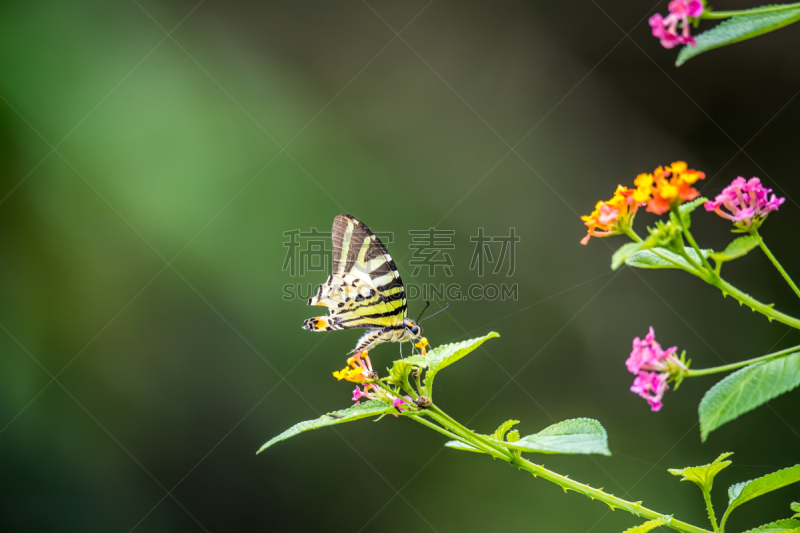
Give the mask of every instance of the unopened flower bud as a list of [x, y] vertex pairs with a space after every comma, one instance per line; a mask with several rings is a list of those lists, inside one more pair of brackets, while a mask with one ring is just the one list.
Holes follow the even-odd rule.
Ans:
[[421, 396], [415, 400], [415, 403], [419, 409], [427, 409], [431, 407], [432, 403], [431, 399], [429, 397], [425, 396]]

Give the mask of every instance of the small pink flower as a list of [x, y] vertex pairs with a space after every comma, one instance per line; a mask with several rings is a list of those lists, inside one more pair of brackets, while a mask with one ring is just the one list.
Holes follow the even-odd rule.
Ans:
[[722, 217], [732, 221], [736, 227], [742, 230], [748, 230], [752, 227], [758, 228], [770, 212], [775, 211], [785, 202], [785, 198], [778, 198], [770, 189], [763, 187], [759, 178], [755, 177], [747, 180], [739, 176], [712, 201], [705, 202], [704, 206], [707, 211], [713, 211]]
[[[398, 411], [405, 411], [407, 410], [401, 407], [404, 403], [413, 403], [411, 396], [405, 395], [407, 396], [395, 398], [392, 403], [392, 406], [398, 409]], [[399, 415], [395, 414], [393, 415], [396, 417]]]
[[689, 18], [697, 18], [701, 16], [704, 11], [704, 7], [703, 3], [699, 0], [690, 0], [688, 3], [688, 7], [687, 9]]
[[692, 18], [696, 18], [702, 15], [704, 11], [704, 6], [700, 0], [692, 0], [688, 1], [682, 0], [672, 0], [668, 6], [670, 13], [679, 16], [686, 16]]
[[601, 224], [608, 225], [615, 223], [619, 217], [619, 210], [615, 209], [610, 206], [606, 204], [600, 207], [598, 219]]
[[412, 402], [412, 400], [410, 396], [406, 396], [402, 398], [399, 397], [394, 399], [392, 403], [392, 406], [397, 408], [401, 411], [405, 411], [406, 410], [401, 407], [403, 404]]
[[[673, 0], [668, 4], [669, 14], [666, 18], [659, 14], [654, 14], [649, 20], [653, 36], [659, 39], [664, 48], [670, 49], [679, 44], [696, 46], [696, 41], [690, 34], [690, 18], [698, 18], [704, 13], [704, 6], [700, 0]], [[681, 30], [679, 35], [679, 25]]]
[[373, 385], [371, 384], [365, 384], [363, 392], [358, 384], [353, 392], [353, 396], [352, 400], [354, 401], [356, 405], [360, 404], [361, 398], [366, 398], [370, 400], [376, 399], [374, 395], [368, 392]]
[[633, 349], [626, 363], [627, 368], [631, 373], [636, 374], [643, 370], [653, 370], [661, 372], [666, 371], [668, 367], [666, 363], [667, 359], [677, 351], [676, 345], [663, 351], [660, 344], [655, 340], [654, 330], [651, 326], [648, 333], [643, 340], [637, 337], [633, 340]]
[[652, 29], [652, 35], [657, 38], [659, 38], [662, 46], [667, 49], [671, 49], [678, 44], [679, 40], [675, 27], [677, 23], [667, 26], [667, 20], [663, 18], [661, 14], [655, 14], [649, 19], [649, 23]]
[[633, 340], [631, 353], [626, 362], [627, 370], [636, 376], [630, 390], [648, 401], [653, 411], [661, 410], [663, 393], [669, 388], [667, 382], [674, 378], [682, 379], [680, 375], [686, 372], [686, 367], [681, 359], [675, 356], [677, 349], [676, 345], [664, 350], [655, 339], [654, 329], [650, 327], [648, 332], [644, 339], [637, 337]]
[[630, 390], [646, 400], [654, 412], [659, 411], [663, 405], [662, 400], [664, 393], [669, 388], [667, 381], [669, 374], [665, 373], [648, 372], [642, 371], [636, 377]]

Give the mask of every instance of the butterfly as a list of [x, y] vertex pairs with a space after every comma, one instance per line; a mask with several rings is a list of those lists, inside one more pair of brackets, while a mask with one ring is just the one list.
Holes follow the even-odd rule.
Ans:
[[387, 342], [414, 342], [422, 338], [422, 329], [417, 322], [407, 317], [407, 301], [403, 284], [395, 264], [384, 245], [366, 225], [351, 215], [345, 213], [335, 217], [332, 230], [333, 259], [332, 272], [325, 283], [320, 285], [315, 296], [308, 300], [308, 305], [326, 306], [329, 312], [328, 316], [309, 318], [304, 321], [303, 328], [312, 331], [326, 331], [359, 328], [368, 328], [367, 332], [359, 339], [355, 348], [350, 353], [363, 353], [379, 344]]

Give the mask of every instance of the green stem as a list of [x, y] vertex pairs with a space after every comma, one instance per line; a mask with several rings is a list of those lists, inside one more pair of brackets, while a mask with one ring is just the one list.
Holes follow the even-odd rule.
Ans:
[[573, 490], [590, 498], [602, 501], [612, 508], [620, 508], [642, 518], [650, 520], [655, 519], [665, 519], [665, 526], [684, 533], [709, 533], [708, 530], [702, 529], [646, 508], [639, 502], [630, 502], [580, 483], [555, 473], [541, 466], [520, 458], [514, 460], [513, 464], [524, 470], [557, 484], [565, 489]]
[[633, 241], [638, 243], [643, 242], [643, 239], [631, 228], [625, 228], [621, 231], [626, 235], [633, 240]]
[[785, 270], [774, 255], [773, 255], [764, 242], [763, 238], [758, 234], [757, 230], [752, 230], [751, 234], [759, 239], [759, 245], [762, 250], [792, 289], [799, 298], [800, 296], [800, 290]]
[[418, 397], [418, 395], [414, 388], [411, 385], [408, 379], [408, 375], [404, 375], [402, 379], [402, 384], [401, 386], [415, 401]]
[[[694, 271], [693, 273], [702, 279], [708, 282], [708, 278], [704, 275], [708, 272], [704, 267], [699, 264], [683, 249], [679, 254], [693, 267]], [[654, 250], [661, 258], [665, 257], [658, 252]], [[710, 268], [709, 271], [714, 272]]]
[[642, 506], [640, 502], [630, 502], [573, 480], [549, 470], [540, 465], [532, 463], [486, 438], [466, 428], [435, 406], [432, 405], [427, 414], [449, 430], [463, 436], [462, 442], [472, 445], [476, 443], [500, 450], [501, 454], [492, 453], [492, 455], [503, 459], [509, 463], [536, 476], [541, 477], [558, 485], [567, 490], [572, 490], [593, 499], [604, 502], [613, 509], [618, 508], [623, 509], [639, 517], [650, 520], [655, 519], [663, 519], [666, 526], [683, 533], [711, 533], [708, 531], [646, 508]]
[[732, 509], [729, 505], [725, 512], [720, 523], [720, 532], [724, 533], [725, 529], [725, 526], [729, 515]]
[[412, 415], [411, 418], [420, 423], [446, 436], [451, 439], [459, 441], [472, 446], [472, 443], [468, 442], [462, 437], [443, 428], [437, 425], [430, 422], [424, 418], [425, 414], [419, 414], [417, 415]]
[[707, 259], [702, 253], [693, 236], [690, 232], [686, 227], [682, 226], [681, 228], [684, 235], [691, 246], [697, 254], [701, 259], [705, 268], [708, 272], [713, 274], [715, 271], [710, 264]]
[[[740, 302], [746, 305], [752, 309], [766, 316], [770, 321], [775, 320], [790, 326], [796, 329], [800, 329], [800, 320], [789, 315], [777, 311], [770, 305], [766, 305], [728, 283], [713, 271], [708, 272], [703, 269], [698, 271], [693, 268], [689, 268], [674, 261], [667, 256], [661, 254], [657, 248], [650, 250], [660, 257], [672, 263], [678, 268], [682, 269], [699, 277], [707, 283], [720, 289], [725, 294], [730, 294]], [[626, 230], [623, 232], [636, 242], [642, 242], [642, 239], [632, 230]]]
[[800, 346], [796, 346], [781, 351], [751, 359], [731, 364], [715, 367], [703, 369], [688, 369], [686, 376], [689, 377], [694, 377], [730, 371], [757, 363], [770, 360], [776, 359], [787, 356], [800, 351]]
[[725, 293], [730, 294], [740, 302], [745, 304], [755, 311], [759, 312], [764, 315], [770, 320], [776, 320], [792, 327], [796, 329], [800, 329], [800, 320], [775, 310], [771, 305], [764, 304], [738, 289], [719, 277], [715, 277], [713, 281], [707, 281], [711, 284], [718, 287]]
[[714, 510], [710, 498], [710, 494], [708, 490], [703, 490], [703, 494], [711, 524], [715, 533], [719, 533], [719, 529], [716, 518]]
[[514, 454], [513, 452], [481, 435], [475, 433], [471, 430], [463, 426], [433, 404], [428, 411], [431, 417], [438, 421], [442, 425], [446, 427], [449, 425], [451, 430], [466, 436], [470, 440], [479, 443], [483, 446], [495, 450], [495, 453], [505, 458], [513, 458]]
[[800, 7], [800, 3], [796, 3], [792, 4], [788, 4], [758, 8], [748, 10], [728, 11], [707, 11], [700, 16], [701, 19], [719, 19], [756, 14], [779, 11], [796, 8]]

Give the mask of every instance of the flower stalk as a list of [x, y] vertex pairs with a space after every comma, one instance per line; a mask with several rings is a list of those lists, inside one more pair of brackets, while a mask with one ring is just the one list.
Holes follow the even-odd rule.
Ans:
[[800, 3], [794, 3], [772, 6], [768, 6], [746, 10], [717, 11], [707, 10], [698, 17], [701, 19], [724, 19], [738, 16], [742, 16], [787, 10], [800, 7]]
[[[696, 254], [700, 257], [702, 261], [706, 271], [710, 273], [712, 276], [718, 276], [717, 272], [710, 264], [705, 256], [701, 251], [693, 236], [685, 224], [681, 223], [681, 227], [683, 234]], [[693, 260], [694, 265], [700, 267]], [[679, 219], [681, 217], [676, 217]]]
[[429, 409], [431, 417], [444, 426], [461, 435], [467, 439], [466, 444], [474, 445], [476, 444], [480, 447], [489, 450], [489, 453], [498, 457], [506, 459], [510, 456], [513, 457], [514, 453], [501, 445], [493, 442], [487, 438], [472, 431], [462, 425], [441, 410], [432, 403]]
[[773, 308], [772, 304], [768, 305], [759, 301], [730, 284], [719, 277], [715, 275], [715, 279], [707, 282], [719, 288], [725, 294], [729, 294], [745, 305], [767, 317], [770, 321], [775, 320], [792, 327], [796, 329], [800, 329], [800, 320], [784, 313], [777, 311]]
[[710, 491], [704, 488], [702, 491], [709, 518], [715, 533], [720, 533], [719, 526], [718, 526], [716, 517], [710, 497]]
[[[656, 249], [650, 250], [664, 260], [673, 264], [674, 266], [698, 277], [707, 283], [720, 289], [724, 295], [731, 295], [741, 303], [762, 314], [770, 321], [775, 320], [796, 329], [800, 329], [800, 320], [796, 318], [776, 310], [772, 306], [761, 302], [727, 282], [720, 277], [717, 269], [709, 269], [701, 266], [685, 253], [680, 255], [694, 268], [689, 268]], [[631, 229], [627, 229], [623, 232], [636, 242], [643, 242], [642, 238]], [[691, 235], [687, 229], [683, 231]], [[694, 242], [693, 237], [690, 242]]]
[[[442, 411], [426, 394], [423, 402], [420, 395], [423, 391], [419, 376], [422, 370], [404, 361], [396, 361], [389, 378], [377, 379], [368, 358], [362, 354], [348, 361], [348, 367], [334, 374], [337, 378], [355, 382], [365, 387], [363, 391], [357, 387], [353, 400], [357, 402], [365, 395], [396, 407], [397, 416], [405, 416], [453, 440], [468, 446], [477, 452], [487, 454], [560, 486], [566, 491], [572, 490], [594, 500], [602, 501], [612, 509], [622, 509], [647, 520], [662, 520], [665, 526], [684, 533], [712, 533], [705, 530], [644, 507], [640, 502], [631, 502], [568, 478], [522, 458], [520, 447], [511, 445], [516, 439], [502, 440], [503, 436], [494, 438], [476, 433]], [[651, 361], [640, 361], [644, 368], [650, 368], [647, 363], [655, 365], [672, 364], [674, 349], [670, 348], [662, 354], [659, 346], [651, 338], [647, 347], [659, 350], [659, 356]], [[416, 391], [408, 376], [415, 372]]]
[[[646, 508], [639, 502], [631, 502], [607, 493], [551, 471], [540, 465], [531, 462], [519, 456], [516, 450], [510, 449], [497, 442], [493, 442], [487, 437], [476, 433], [459, 423], [436, 406], [432, 405], [427, 412], [410, 413], [410, 418], [449, 437], [474, 447], [478, 450], [493, 456], [530, 473], [535, 477], [541, 477], [567, 490], [572, 490], [594, 500], [602, 501], [612, 509], [622, 509], [638, 517], [649, 520], [656, 519], [663, 520], [666, 527], [685, 533], [710, 533], [709, 531]], [[424, 418], [429, 417], [436, 421], [439, 425], [430, 422]]]
[[759, 245], [762, 250], [792, 289], [799, 298], [800, 296], [800, 290], [782, 266], [775, 256], [774, 256], [766, 245], [764, 241], [760, 236], [756, 228], [749, 232], [754, 236], [759, 238]]
[[790, 348], [762, 356], [726, 365], [716, 367], [701, 369], [688, 369], [685, 377], [694, 377], [726, 372], [734, 370], [758, 363], [777, 359], [791, 355], [800, 351], [800, 346], [795, 346]]

